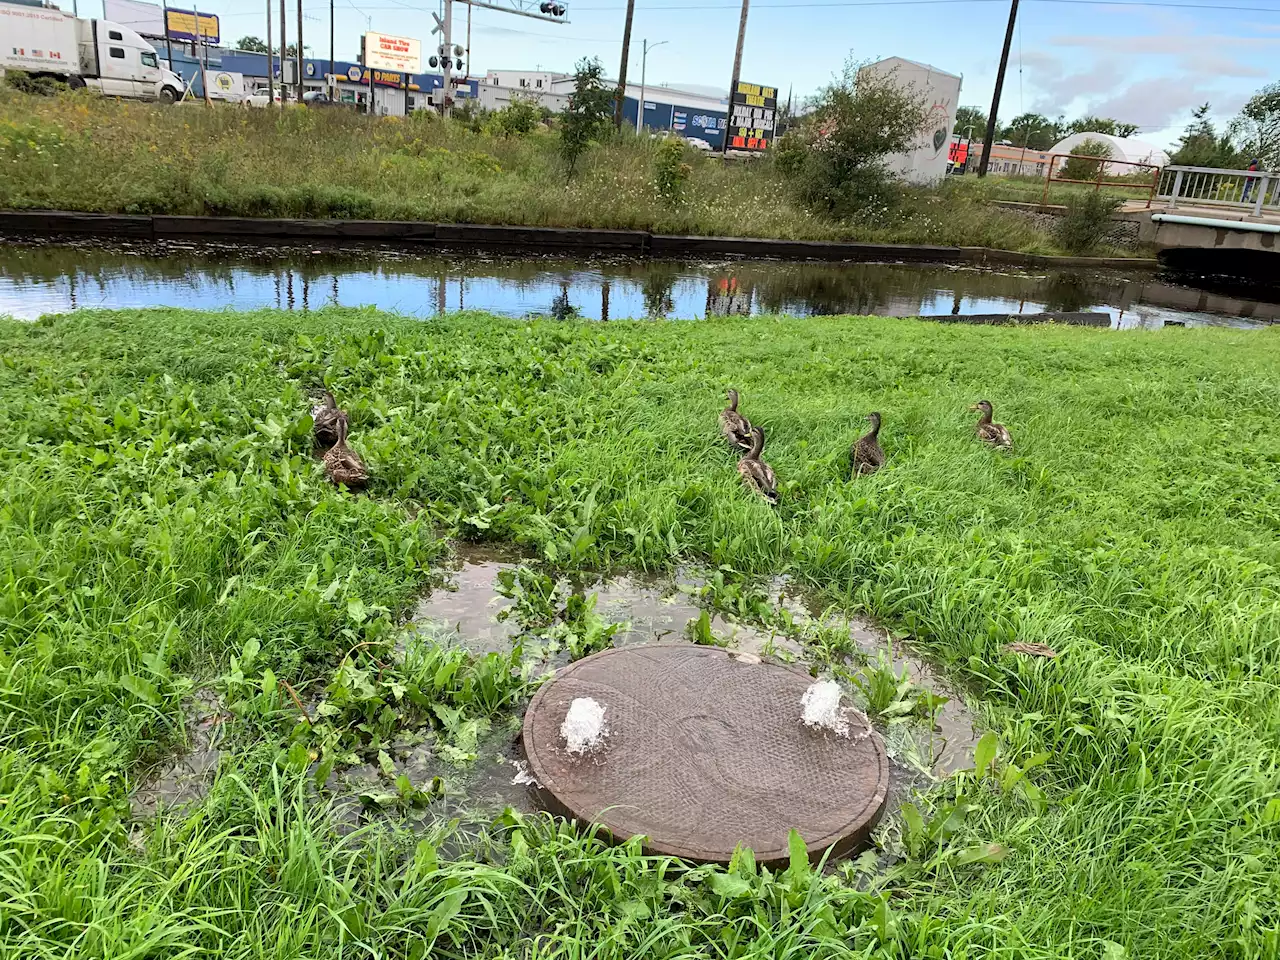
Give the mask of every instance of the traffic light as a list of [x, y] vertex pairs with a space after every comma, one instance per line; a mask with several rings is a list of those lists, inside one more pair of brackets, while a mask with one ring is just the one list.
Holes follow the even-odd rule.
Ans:
[[561, 17], [565, 15], [567, 11], [567, 7], [560, 3], [547, 1], [540, 4], [540, 11], [544, 14], [548, 14], [557, 17]]

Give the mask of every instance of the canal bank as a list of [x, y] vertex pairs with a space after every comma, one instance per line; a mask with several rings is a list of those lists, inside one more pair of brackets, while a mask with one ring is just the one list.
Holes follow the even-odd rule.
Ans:
[[665, 257], [725, 255], [803, 260], [887, 261], [1140, 270], [1158, 270], [1158, 262], [1150, 258], [1074, 257], [1037, 255], [990, 248], [775, 239], [743, 237], [677, 236], [639, 231], [404, 221], [217, 217], [78, 213], [67, 211], [0, 211], [0, 237], [90, 236], [142, 240], [180, 239], [281, 240], [332, 242], [392, 242], [428, 246], [523, 248], [531, 254], [555, 250]]

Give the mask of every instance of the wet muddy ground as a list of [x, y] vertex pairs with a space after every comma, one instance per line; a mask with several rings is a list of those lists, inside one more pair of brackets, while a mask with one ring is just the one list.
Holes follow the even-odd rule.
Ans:
[[[962, 697], [929, 664], [875, 623], [858, 617], [835, 619], [784, 578], [765, 584], [770, 604], [789, 611], [794, 621], [847, 631], [853, 657], [892, 667], [895, 674], [946, 700], [931, 723], [915, 717], [877, 725], [894, 767], [891, 801], [969, 764], [979, 733]], [[615, 646], [649, 643], [690, 643], [690, 626], [706, 614], [715, 642], [732, 650], [810, 667], [811, 653], [794, 637], [714, 611], [705, 595], [706, 573], [687, 568], [667, 577], [624, 575], [561, 587], [596, 597], [595, 612], [606, 621], [626, 624], [612, 639]], [[460, 816], [473, 821], [491, 819], [508, 807], [527, 813], [537, 809], [520, 751], [518, 715], [482, 731], [475, 747], [476, 761], [457, 765], [438, 757], [429, 741], [409, 734], [392, 744], [389, 753], [397, 773], [405, 773], [417, 788], [434, 790], [436, 797], [427, 807], [403, 814], [410, 825]], [[507, 652], [518, 639], [526, 643], [526, 657], [539, 657], [539, 646], [512, 614], [513, 601], [500, 593], [499, 576], [520, 566], [521, 557], [502, 547], [458, 544], [444, 583], [419, 602], [406, 628], [399, 652], [416, 643], [456, 644], [476, 654]], [[188, 706], [187, 750], [159, 769], [133, 797], [132, 812], [139, 819], [201, 799], [208, 791], [222, 753], [220, 745], [227, 716], [213, 692], [202, 689]], [[386, 797], [390, 782], [378, 765], [370, 763], [335, 770], [325, 785], [335, 797], [335, 821], [340, 830], [351, 830], [379, 814], [379, 797]], [[544, 650], [535, 671], [548, 672], [569, 662], [568, 653], [552, 646]]]

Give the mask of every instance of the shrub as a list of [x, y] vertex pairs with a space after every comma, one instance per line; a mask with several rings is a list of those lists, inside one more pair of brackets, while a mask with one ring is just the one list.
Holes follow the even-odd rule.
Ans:
[[1106, 170], [1103, 161], [1111, 156], [1111, 149], [1105, 142], [1089, 139], [1071, 149], [1071, 155], [1064, 164], [1060, 176], [1065, 179], [1074, 180], [1091, 180], [1096, 179]]
[[494, 128], [494, 132], [504, 136], [522, 136], [531, 133], [537, 126], [541, 119], [541, 113], [539, 107], [529, 99], [516, 98], [506, 107], [492, 114], [488, 121]]
[[679, 140], [673, 137], [662, 140], [657, 149], [653, 166], [655, 182], [661, 196], [671, 202], [679, 202], [684, 184], [692, 172], [692, 167], [685, 160], [685, 145]]
[[574, 91], [560, 119], [560, 153], [567, 166], [567, 177], [572, 177], [578, 161], [591, 143], [605, 130], [612, 112], [614, 91], [606, 86], [603, 77], [603, 67], [598, 59], [584, 59], [576, 65]]
[[1073, 196], [1068, 201], [1066, 214], [1060, 218], [1055, 227], [1055, 237], [1060, 246], [1072, 254], [1087, 253], [1102, 244], [1112, 226], [1112, 217], [1122, 202], [1120, 198], [1094, 191]]
[[8, 85], [21, 92], [34, 95], [53, 96], [66, 86], [48, 76], [33, 76], [26, 71], [20, 70], [8, 70], [5, 74], [5, 80]]
[[819, 93], [818, 104], [807, 125], [807, 141], [803, 163], [793, 156], [786, 161], [799, 168], [793, 181], [801, 201], [836, 218], [846, 218], [874, 206], [884, 206], [897, 196], [897, 183], [884, 164], [889, 155], [907, 151], [918, 143], [928, 114], [924, 99], [908, 86], [901, 85], [892, 74], [876, 73], [851, 61], [846, 64], [842, 77]]
[[800, 173], [804, 166], [808, 150], [803, 138], [798, 132], [789, 132], [774, 141], [772, 152], [772, 158], [779, 171], [788, 176], [794, 176]]

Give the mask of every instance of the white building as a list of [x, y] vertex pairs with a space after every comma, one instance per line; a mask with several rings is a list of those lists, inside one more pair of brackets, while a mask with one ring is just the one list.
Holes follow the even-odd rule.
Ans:
[[[1048, 152], [1052, 154], [1069, 154], [1072, 149], [1090, 140], [1106, 144], [1111, 151], [1107, 158], [1114, 160], [1165, 166], [1169, 163], [1168, 154], [1162, 149], [1150, 143], [1132, 138], [1123, 138], [1096, 132], [1086, 132], [1071, 135], [1055, 144]], [[1141, 172], [1141, 168], [1115, 167], [1109, 172], [1115, 174]]]
[[936, 183], [946, 175], [952, 131], [963, 78], [932, 66], [898, 57], [890, 57], [859, 69], [859, 77], [868, 75], [892, 80], [895, 86], [909, 90], [926, 101], [928, 116], [921, 130], [920, 138], [913, 150], [886, 158], [887, 168], [909, 182], [920, 184]]

